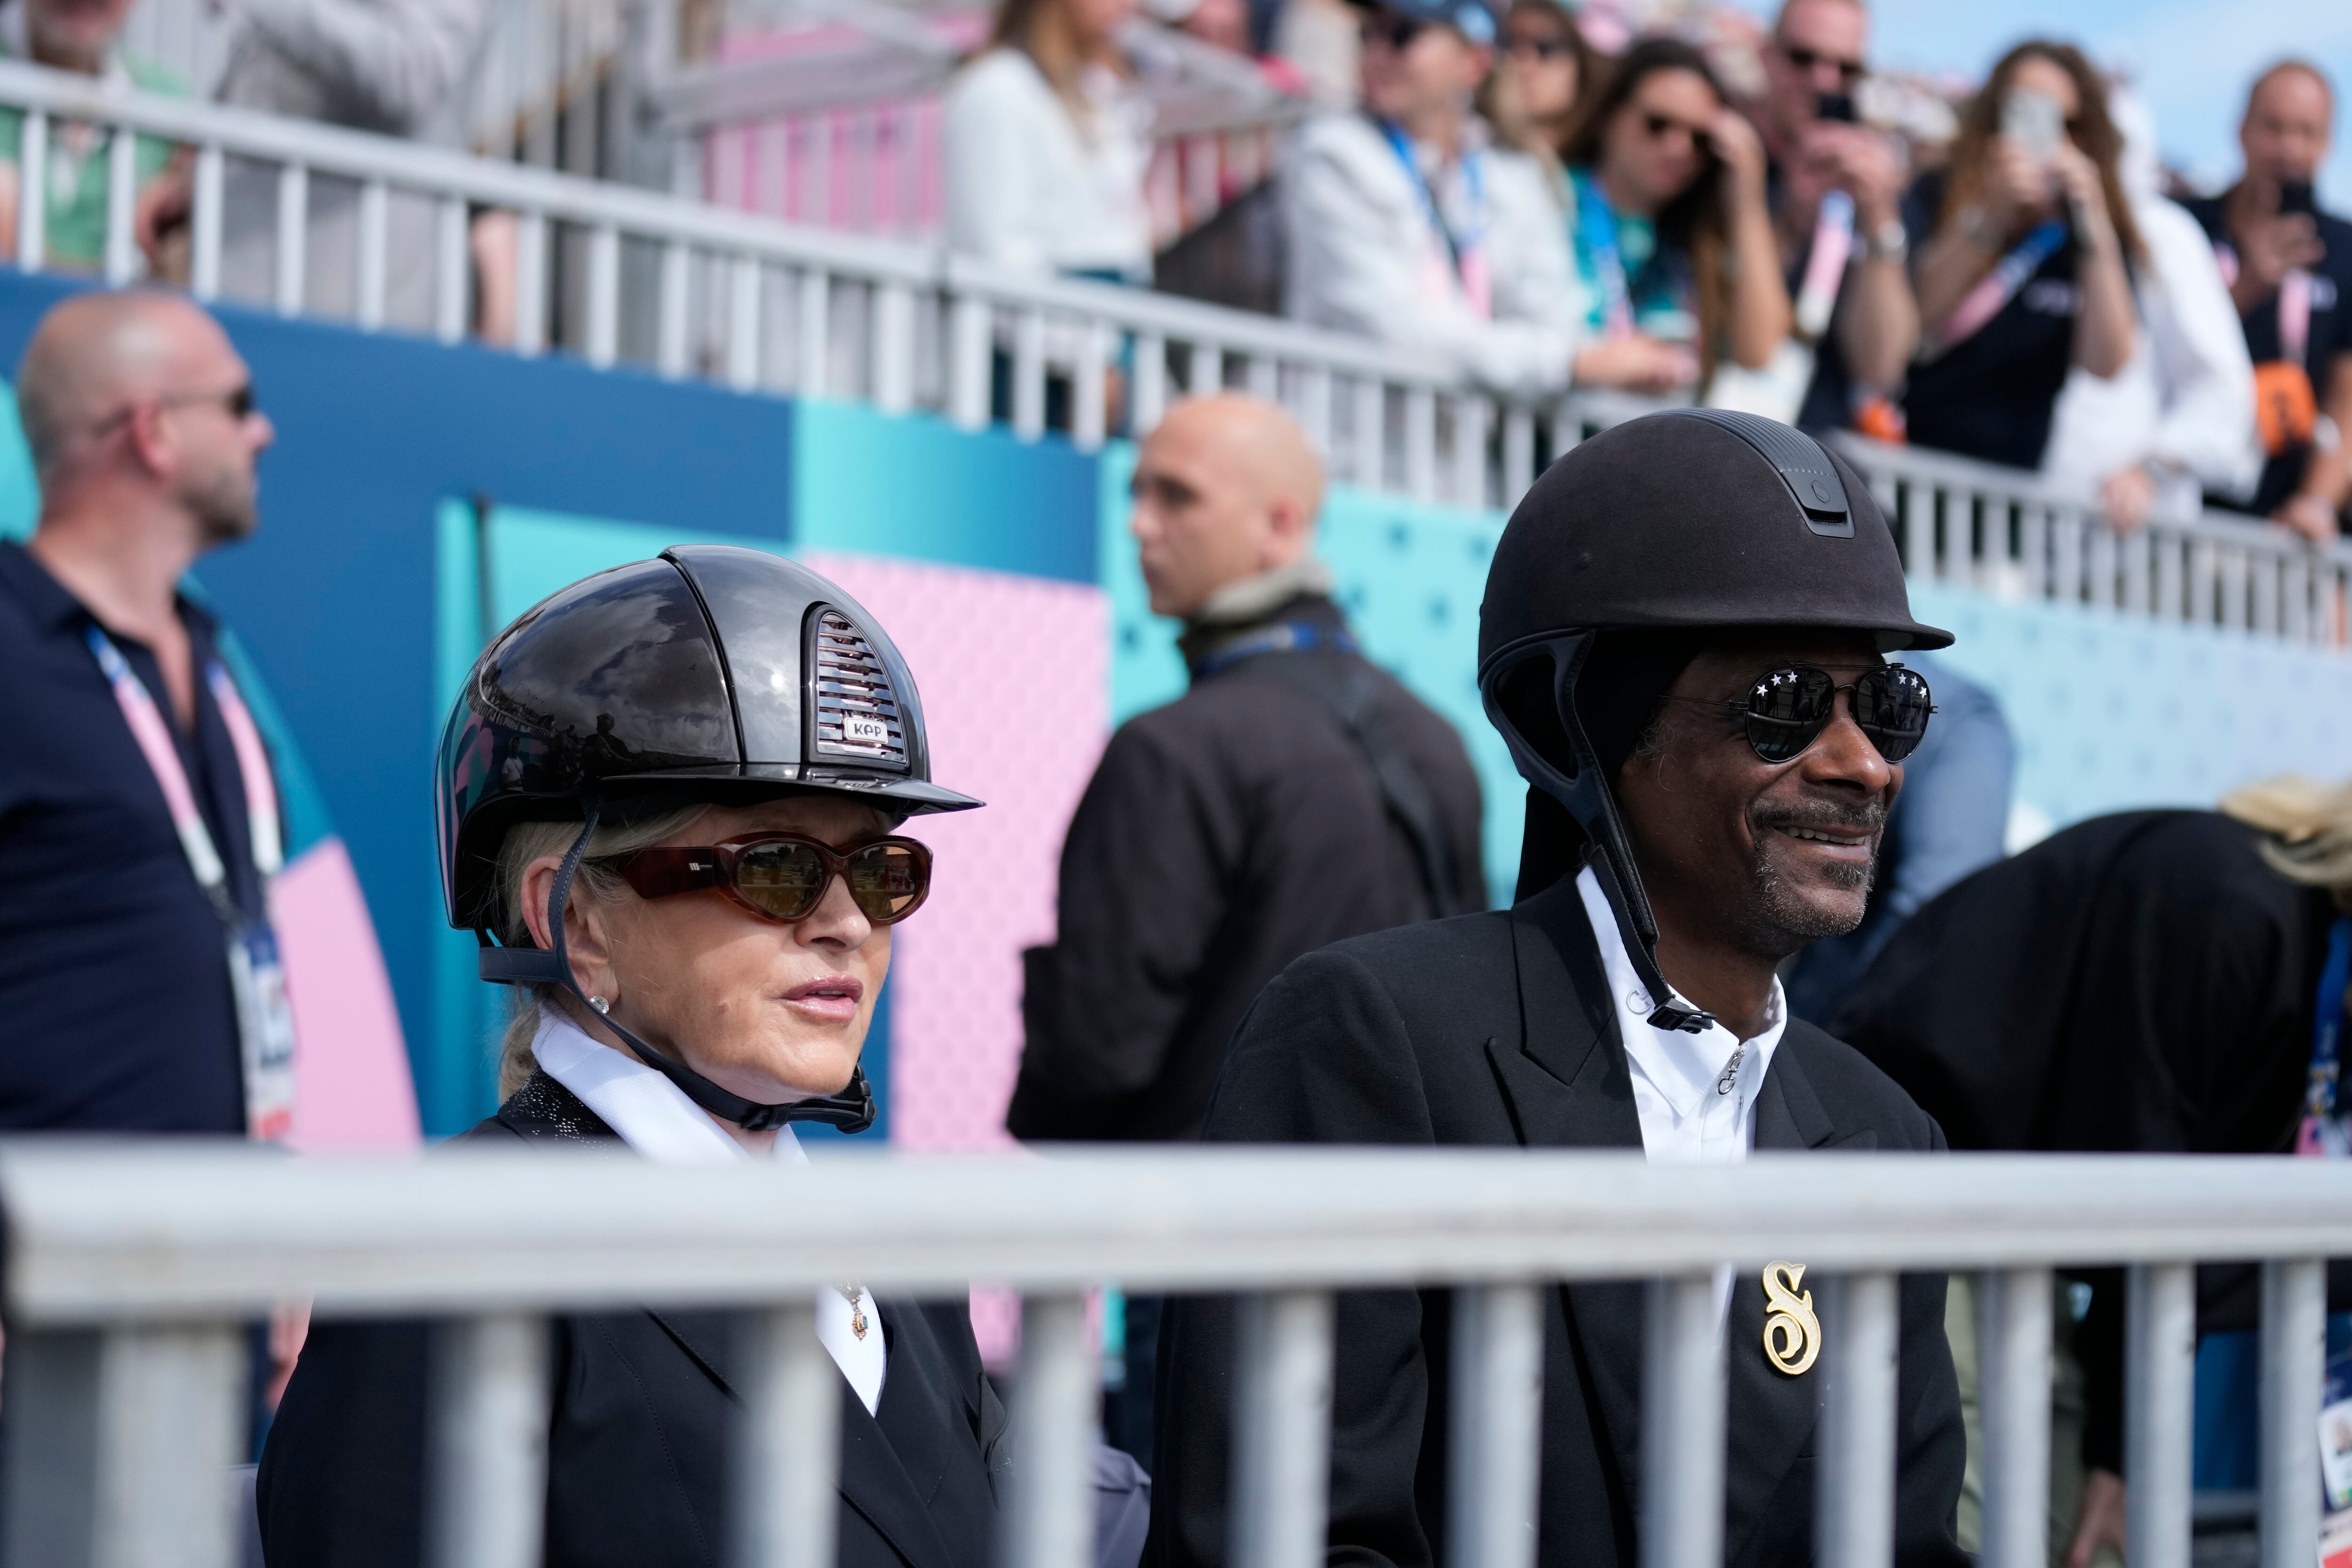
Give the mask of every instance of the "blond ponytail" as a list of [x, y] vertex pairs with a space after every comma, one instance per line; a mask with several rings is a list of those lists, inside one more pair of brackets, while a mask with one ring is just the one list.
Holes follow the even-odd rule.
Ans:
[[2260, 847], [2267, 863], [2295, 882], [2334, 889], [2339, 903], [2352, 908], [2352, 784], [2326, 784], [2297, 774], [2285, 774], [2240, 787], [2220, 802], [2221, 813], [2271, 836]]

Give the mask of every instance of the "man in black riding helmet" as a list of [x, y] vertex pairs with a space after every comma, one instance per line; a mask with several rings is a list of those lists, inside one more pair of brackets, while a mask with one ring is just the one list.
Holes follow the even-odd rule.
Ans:
[[[1885, 656], [1952, 640], [1911, 618], [1893, 535], [1858, 474], [1808, 437], [1753, 416], [1688, 409], [1638, 419], [1586, 442], [1554, 465], [1518, 507], [1496, 552], [1481, 615], [1480, 688], [1530, 790], [1518, 896], [1512, 910], [1358, 937], [1294, 963], [1258, 999], [1233, 1041], [1203, 1130], [1208, 1141], [1632, 1148], [1658, 1162], [1737, 1163], [1755, 1149], [1941, 1150], [1942, 1134], [1898, 1088], [1844, 1045], [1787, 1014], [1775, 968], [1814, 939], [1849, 930], [1862, 918], [1881, 830], [1932, 708], [1926, 682]], [[1435, 1562], [1444, 1526], [1451, 1298], [1436, 1290], [1350, 1293], [1338, 1304], [1328, 1541], [1355, 1560], [1414, 1568]], [[1546, 1296], [1543, 1486], [1536, 1525], [1543, 1568], [1610, 1568], [1636, 1563], [1643, 1303], [1638, 1281], [1571, 1284]], [[1766, 1337], [1767, 1292], [1802, 1288], [1801, 1266], [1723, 1279], [1730, 1411], [1723, 1559], [1756, 1568], [1812, 1561], [1820, 1325], [1804, 1325], [1798, 1347]], [[1151, 1563], [1176, 1568], [1219, 1561], [1224, 1550], [1234, 1328], [1229, 1303], [1201, 1300], [1172, 1310], [1165, 1333]], [[1901, 1284], [1894, 1557], [1902, 1565], [1959, 1564], [1953, 1527], [1966, 1447], [1937, 1275]]]

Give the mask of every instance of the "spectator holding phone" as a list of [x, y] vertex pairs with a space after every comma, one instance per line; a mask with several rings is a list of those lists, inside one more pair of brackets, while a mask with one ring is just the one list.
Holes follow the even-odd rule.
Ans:
[[1420, 351], [1443, 369], [1510, 395], [1533, 396], [1564, 388], [1580, 343], [1580, 311], [1558, 205], [1534, 159], [1500, 144], [1473, 104], [1493, 67], [1499, 26], [1484, 0], [1387, 0], [1360, 5], [1361, 110], [1321, 115], [1300, 130], [1280, 184], [1290, 259], [1286, 313], [1299, 320]]
[[1764, 368], [1790, 331], [1790, 310], [1766, 203], [1766, 155], [1756, 131], [1733, 109], [1700, 51], [1678, 39], [1654, 37], [1634, 44], [1581, 111], [1565, 151], [1572, 201], [1572, 249], [1587, 297], [1586, 330], [1593, 341], [1576, 356], [1576, 381], [1656, 394], [1704, 386], [1723, 358], [1752, 370]]
[[1853, 96], [1867, 74], [1870, 16], [1862, 0], [1784, 0], [1762, 58], [1767, 90], [1755, 117], [1768, 154], [1767, 188], [1781, 272], [1791, 295], [1799, 341], [1811, 347], [1811, 365], [1794, 422], [1814, 432], [1853, 426], [1865, 398], [1887, 395], [1899, 385], [1918, 338], [1918, 313], [1906, 269], [1908, 237], [1899, 209], [1907, 171], [1903, 153], [1888, 138], [1859, 123]]
[[2117, 174], [2118, 142], [2101, 78], [2074, 46], [2032, 39], [2006, 53], [1964, 115], [1948, 169], [1923, 176], [1905, 200], [1923, 333], [1904, 403], [1912, 442], [2025, 469], [2042, 463], [2057, 399], [2074, 366], [2102, 379], [2116, 375], [2134, 353], [2137, 322], [2130, 270], [2145, 253]]
[[2289, 59], [2258, 77], [2250, 93], [2240, 132], [2245, 172], [2223, 195], [2187, 204], [2212, 242], [2233, 298], [2254, 366], [2258, 426], [2266, 461], [2250, 502], [2241, 502], [2323, 544], [2337, 538], [2352, 475], [2344, 433], [2352, 429], [2352, 223], [2316, 209], [2312, 180], [2329, 152], [2334, 105], [2333, 86], [2317, 66]]

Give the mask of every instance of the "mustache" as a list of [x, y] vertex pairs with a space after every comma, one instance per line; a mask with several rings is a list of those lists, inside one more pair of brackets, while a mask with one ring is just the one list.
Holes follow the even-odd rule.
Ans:
[[1826, 801], [1776, 803], [1753, 808], [1749, 815], [1751, 826], [1759, 830], [1790, 829], [1843, 829], [1876, 835], [1883, 830], [1890, 810], [1885, 797], [1874, 797], [1865, 805], [1850, 806]]

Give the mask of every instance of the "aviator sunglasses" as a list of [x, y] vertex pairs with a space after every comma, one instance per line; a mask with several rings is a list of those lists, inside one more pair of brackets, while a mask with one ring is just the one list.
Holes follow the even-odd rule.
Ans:
[[783, 923], [797, 922], [814, 914], [835, 878], [844, 880], [855, 903], [874, 925], [890, 925], [905, 919], [921, 905], [929, 890], [932, 860], [928, 846], [909, 838], [892, 837], [870, 840], [843, 852], [803, 835], [758, 834], [716, 846], [648, 848], [598, 859], [622, 876], [641, 898], [657, 899], [715, 888], [754, 915]]
[[1851, 683], [1841, 684], [1828, 670], [1810, 666], [1784, 666], [1758, 674], [1744, 696], [1723, 700], [1685, 698], [1676, 700], [1725, 710], [1741, 724], [1749, 745], [1760, 761], [1776, 764], [1791, 761], [1811, 747], [1834, 718], [1837, 694], [1851, 692], [1853, 721], [1889, 763], [1901, 763], [1919, 745], [1934, 709], [1927, 682], [1919, 673], [1897, 664], [1867, 670]]

